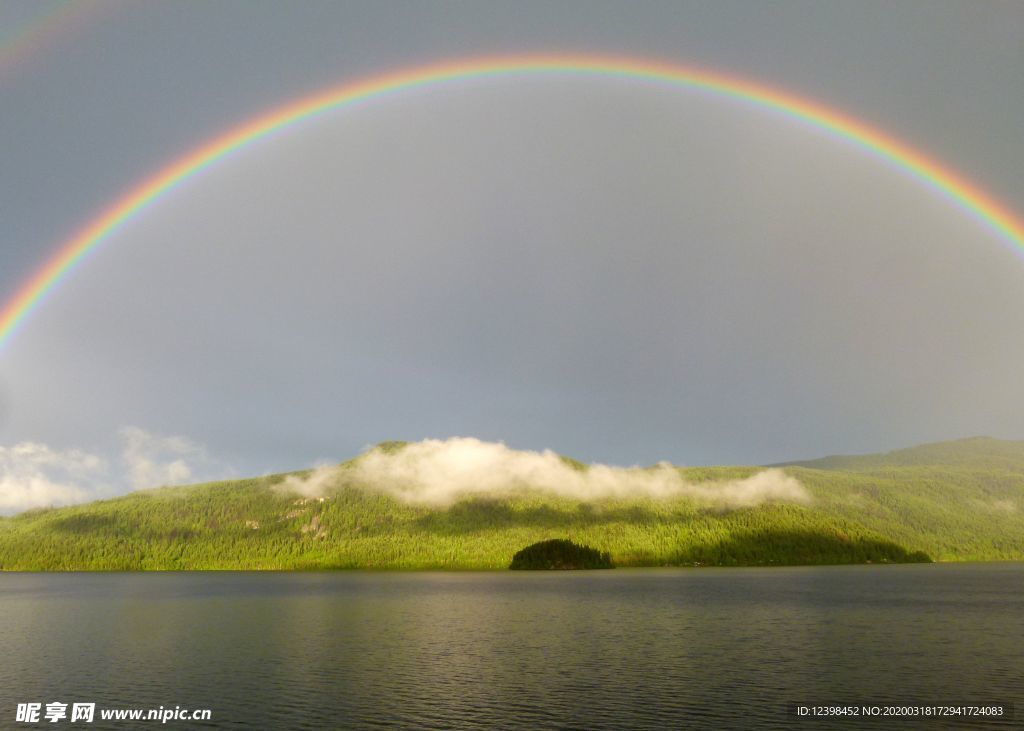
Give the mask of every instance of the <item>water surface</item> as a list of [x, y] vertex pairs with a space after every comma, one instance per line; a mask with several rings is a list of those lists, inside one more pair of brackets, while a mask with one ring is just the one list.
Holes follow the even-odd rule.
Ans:
[[[840, 719], [828, 724], [787, 714], [788, 705], [1021, 703], [1024, 696], [1024, 563], [741, 569], [666, 569], [575, 572], [423, 573], [234, 573], [0, 574], [0, 727], [13, 727], [17, 702], [96, 702], [99, 708], [211, 708], [212, 723], [169, 722], [165, 727], [284, 728], [736, 728], [906, 728], [906, 719]], [[1009, 724], [920, 718], [914, 728], [1000, 728]], [[130, 722], [101, 722], [40, 724], [43, 728], [130, 728]]]

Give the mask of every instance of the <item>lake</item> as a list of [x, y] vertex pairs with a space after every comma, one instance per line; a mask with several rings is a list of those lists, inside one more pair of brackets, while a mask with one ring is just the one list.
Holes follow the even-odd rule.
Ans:
[[[791, 707], [1018, 704], [1024, 700], [1024, 563], [772, 568], [622, 569], [590, 572], [0, 574], [0, 727], [32, 727], [14, 722], [19, 704], [69, 703], [96, 703], [94, 723], [39, 722], [45, 728], [523, 728], [1003, 728], [1014, 724], [1013, 717], [993, 718], [797, 717]], [[101, 709], [172, 709], [176, 707], [211, 711], [211, 721], [102, 721]]]

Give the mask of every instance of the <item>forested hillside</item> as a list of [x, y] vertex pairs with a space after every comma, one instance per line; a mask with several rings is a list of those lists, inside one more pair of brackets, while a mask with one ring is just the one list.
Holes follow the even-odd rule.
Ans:
[[[8, 570], [143, 569], [315, 569], [320, 568], [505, 569], [516, 551], [539, 541], [563, 537], [610, 554], [615, 566], [821, 564], [826, 563], [1024, 559], [1024, 443], [981, 439], [930, 445], [881, 455], [829, 458], [785, 467], [813, 497], [806, 503], [771, 502], [754, 507], [722, 508], [691, 497], [579, 500], [530, 490], [502, 498], [472, 497], [444, 506], [414, 505], [382, 492], [346, 484], [308, 498], [281, 489], [286, 475], [137, 492], [115, 499], [56, 509], [37, 510], [0, 520], [0, 568]], [[696, 483], [747, 477], [762, 468], [754, 467], [682, 468], [681, 475]]]

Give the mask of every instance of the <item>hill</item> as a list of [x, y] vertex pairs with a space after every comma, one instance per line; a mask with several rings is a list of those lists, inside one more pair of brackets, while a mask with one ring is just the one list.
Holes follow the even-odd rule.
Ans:
[[974, 468], [983, 470], [1000, 469], [1012, 472], [1024, 472], [1024, 441], [1012, 441], [995, 439], [990, 437], [972, 437], [963, 439], [926, 444], [884, 453], [857, 455], [834, 455], [812, 460], [787, 462], [774, 465], [779, 467], [798, 466], [827, 470], [871, 471], [894, 467], [939, 466], [962, 468]]
[[[728, 508], [691, 496], [584, 499], [528, 489], [504, 496], [470, 496], [445, 505], [420, 504], [342, 480], [328, 486], [322, 495], [303, 496], [284, 489], [293, 480], [311, 479], [310, 472], [135, 492], [115, 499], [56, 509], [36, 510], [0, 520], [0, 568], [7, 570], [286, 569], [353, 568], [398, 569], [503, 569], [524, 545], [561, 537], [609, 553], [616, 566], [689, 565], [764, 565], [874, 562], [1024, 559], [1024, 442], [975, 439], [919, 447], [880, 455], [831, 458], [787, 465], [784, 472], [800, 481], [812, 498], [807, 503], [775, 502]], [[749, 477], [762, 469], [755, 467], [678, 468], [680, 476], [698, 485]], [[573, 472], [598, 470], [566, 459]], [[406, 446], [390, 442], [384, 449], [399, 455]], [[359, 463], [359, 457], [341, 466], [341, 473]]]

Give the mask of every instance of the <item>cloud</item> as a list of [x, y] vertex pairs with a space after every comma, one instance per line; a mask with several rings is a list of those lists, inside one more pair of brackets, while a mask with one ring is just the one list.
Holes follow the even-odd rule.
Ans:
[[[411, 504], [446, 506], [470, 496], [504, 497], [531, 490], [586, 501], [608, 498], [662, 498], [687, 497], [716, 507], [737, 508], [775, 501], [810, 502], [810, 495], [797, 480], [778, 469], [767, 469], [744, 479], [696, 483], [685, 480], [676, 468], [664, 462], [651, 468], [625, 468], [596, 464], [580, 470], [552, 451], [516, 451], [500, 443], [484, 442], [474, 438], [453, 438], [446, 440], [426, 440], [395, 449], [374, 448], [346, 467], [320, 466], [303, 476], [288, 476], [276, 489], [306, 497], [322, 496], [345, 484], [383, 491]], [[11, 513], [31, 508], [75, 504], [138, 489], [185, 483], [225, 476], [226, 466], [210, 458], [204, 447], [183, 436], [158, 436], [137, 427], [125, 427], [117, 432], [121, 443], [120, 474], [115, 476], [109, 462], [100, 456], [76, 449], [61, 451], [42, 444], [26, 442], [10, 447], [0, 447], [0, 513]]]
[[35, 442], [23, 442], [11, 447], [0, 447], [0, 513], [12, 513], [36, 507], [60, 506], [86, 501], [107, 488], [108, 465], [102, 458], [76, 449], [61, 451]]
[[136, 489], [188, 483], [193, 477], [193, 468], [187, 460], [207, 462], [208, 457], [204, 448], [182, 436], [161, 436], [152, 434], [138, 427], [128, 426], [118, 430], [122, 444], [122, 463], [131, 486]]
[[513, 450], [500, 443], [484, 442], [474, 438], [453, 438], [446, 440], [426, 440], [395, 449], [376, 448], [366, 453], [353, 465], [333, 468], [319, 468], [305, 478], [289, 477], [280, 487], [307, 496], [325, 495], [334, 486], [350, 484], [383, 491], [409, 503], [444, 506], [470, 496], [506, 497], [529, 489], [586, 501], [607, 498], [668, 498], [684, 496], [719, 507], [745, 507], [772, 501], [810, 502], [811, 496], [796, 479], [777, 469], [764, 470], [746, 478], [727, 481], [694, 483], [684, 479], [676, 468], [665, 462], [651, 468], [624, 468], [597, 464], [581, 470], [576, 468], [548, 449], [542, 452]]
[[101, 456], [78, 449], [59, 450], [41, 443], [23, 442], [10, 447], [0, 446], [0, 514], [10, 514], [37, 507], [59, 506], [86, 502], [138, 489], [175, 485], [229, 476], [233, 473], [225, 464], [211, 458], [204, 447], [185, 437], [156, 435], [134, 426], [127, 426], [118, 431], [120, 457], [113, 463], [121, 468], [113, 469], [110, 461]]
[[289, 494], [296, 494], [306, 497], [315, 497], [322, 496], [330, 492], [338, 483], [338, 467], [331, 465], [323, 465], [315, 468], [306, 476], [290, 475], [275, 487], [277, 491]]

